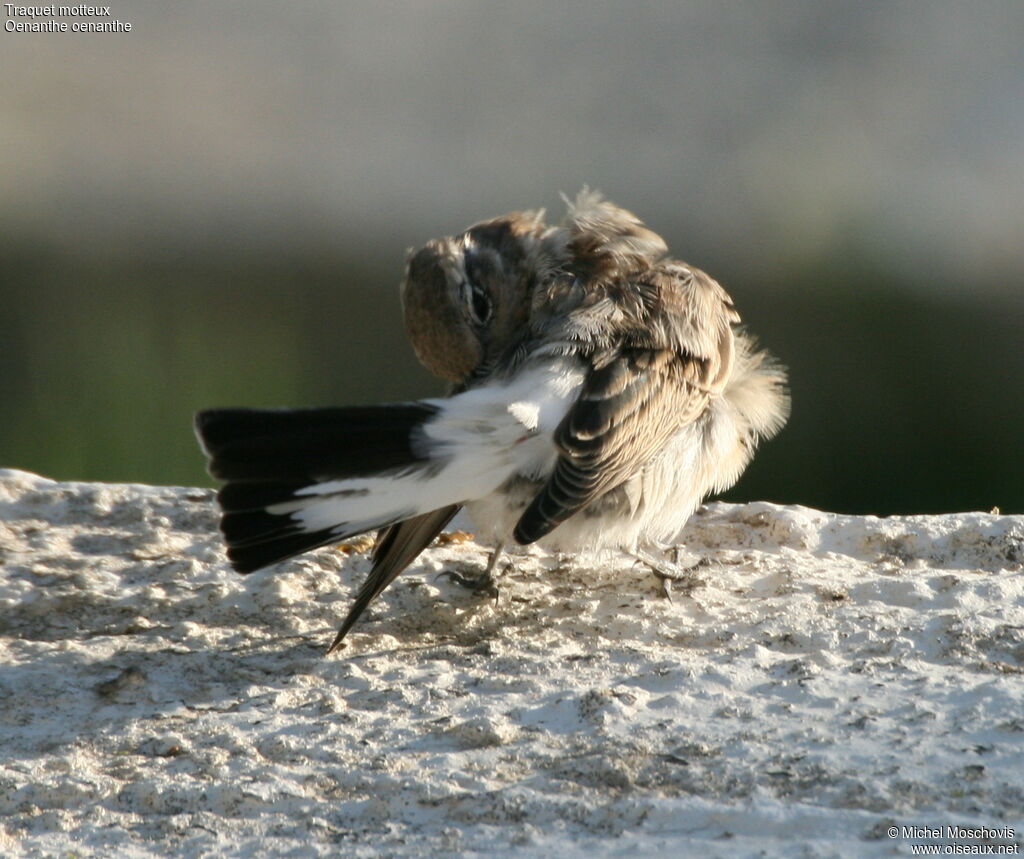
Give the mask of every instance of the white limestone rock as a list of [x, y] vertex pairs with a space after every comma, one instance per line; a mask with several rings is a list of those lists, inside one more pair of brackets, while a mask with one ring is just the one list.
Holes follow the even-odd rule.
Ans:
[[57, 482], [9, 469], [0, 476], [0, 852], [12, 856], [89, 855], [146, 856], [401, 855], [892, 855], [928, 838], [902, 827], [986, 826], [988, 843], [1020, 842], [1024, 823], [1024, 517], [975, 513], [884, 518], [836, 515], [796, 506], [711, 504], [694, 517], [684, 535], [688, 555], [711, 559], [671, 601], [660, 598], [654, 577], [624, 556], [573, 560], [528, 550], [511, 558], [498, 602], [469, 595], [435, 574], [445, 569], [482, 566], [485, 550], [471, 541], [433, 548], [375, 604], [337, 657], [322, 656], [370, 562], [329, 548], [244, 578], [225, 564], [210, 490]]

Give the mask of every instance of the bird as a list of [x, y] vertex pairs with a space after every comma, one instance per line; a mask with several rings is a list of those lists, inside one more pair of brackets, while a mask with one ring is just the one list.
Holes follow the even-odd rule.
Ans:
[[474, 224], [458, 235], [432, 240], [408, 255], [400, 290], [406, 334], [421, 364], [450, 385], [446, 396], [402, 403], [311, 409], [213, 408], [196, 413], [195, 429], [212, 477], [225, 482], [217, 494], [228, 559], [237, 572], [248, 573], [323, 546], [376, 530], [372, 568], [327, 653], [335, 652], [367, 607], [465, 507], [478, 539], [494, 548], [485, 574], [489, 576], [502, 550], [513, 543], [564, 552], [616, 548], [635, 553], [670, 545], [706, 496], [729, 489], [741, 475], [760, 441], [774, 436], [787, 421], [790, 406], [786, 369], [746, 331], [727, 291], [707, 273], [671, 257], [665, 241], [631, 213], [586, 187], [571, 201], [561, 222], [548, 226], [544, 210], [518, 211]]

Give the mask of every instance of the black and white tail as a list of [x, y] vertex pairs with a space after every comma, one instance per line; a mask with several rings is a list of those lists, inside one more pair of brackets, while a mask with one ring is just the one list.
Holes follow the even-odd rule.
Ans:
[[380, 406], [291, 410], [217, 409], [197, 413], [195, 431], [209, 459], [210, 475], [227, 482], [217, 496], [223, 511], [221, 525], [232, 566], [240, 572], [250, 572], [324, 545], [389, 525], [436, 506], [421, 491], [443, 464], [446, 453], [440, 445], [430, 444], [421, 428], [440, 411], [438, 405], [424, 402]]
[[437, 535], [464, 502], [488, 497], [515, 475], [538, 477], [550, 473], [558, 455], [551, 435], [576, 397], [583, 375], [573, 359], [547, 361], [511, 380], [466, 391], [450, 398], [380, 406], [291, 410], [218, 409], [199, 412], [195, 420], [195, 431], [209, 460], [210, 475], [226, 482], [217, 496], [223, 511], [221, 526], [234, 569], [247, 573], [325, 545], [370, 531], [383, 529], [373, 555], [373, 567], [330, 650], [336, 649], [361, 612]]

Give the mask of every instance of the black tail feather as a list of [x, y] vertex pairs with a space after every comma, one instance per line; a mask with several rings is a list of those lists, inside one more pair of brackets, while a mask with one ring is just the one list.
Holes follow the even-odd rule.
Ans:
[[210, 458], [209, 469], [212, 476], [226, 481], [297, 482], [311, 483], [331, 478], [368, 476], [421, 461], [423, 457], [412, 445], [413, 430], [438, 412], [436, 407], [424, 402], [376, 406], [293, 410], [219, 409], [198, 412], [195, 421], [196, 433]]
[[229, 545], [227, 554], [233, 568], [240, 573], [250, 573], [274, 564], [337, 541], [339, 541], [330, 529], [316, 532], [294, 532], [290, 534], [281, 534], [268, 541], [243, 544]]
[[249, 511], [224, 513], [221, 519], [220, 528], [228, 545], [232, 547], [244, 547], [272, 542], [297, 534], [303, 533], [303, 529], [291, 517], [271, 514], [263, 510], [253, 510]]
[[293, 499], [298, 491], [310, 483], [306, 481], [271, 481], [259, 482], [251, 481], [242, 483], [230, 483], [221, 488], [217, 495], [218, 502], [224, 513], [235, 513], [264, 510], [268, 506]]
[[292, 410], [218, 409], [199, 412], [195, 419], [195, 431], [210, 460], [210, 474], [227, 482], [217, 495], [223, 512], [221, 524], [232, 566], [239, 572], [250, 572], [349, 536], [333, 528], [307, 532], [291, 515], [269, 512], [268, 507], [302, 498], [301, 489], [326, 480], [369, 476], [409, 467], [427, 459], [413, 444], [414, 431], [437, 412], [437, 407], [422, 402], [379, 406]]

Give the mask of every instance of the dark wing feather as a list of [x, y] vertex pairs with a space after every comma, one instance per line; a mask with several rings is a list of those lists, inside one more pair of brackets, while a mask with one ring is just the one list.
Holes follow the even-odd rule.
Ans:
[[522, 515], [514, 531], [514, 539], [523, 544], [538, 540], [585, 506], [616, 487], [657, 456], [680, 427], [699, 418], [712, 396], [722, 391], [732, 369], [734, 344], [732, 327], [739, 319], [725, 290], [705, 273], [674, 260], [655, 261], [665, 246], [630, 214], [607, 204], [582, 201], [591, 208], [573, 221], [576, 277], [554, 279], [541, 294], [545, 322], [565, 341], [592, 344], [591, 367], [577, 400], [554, 433], [559, 456], [547, 482]]
[[665, 350], [630, 350], [622, 351], [608, 363], [590, 373], [577, 400], [556, 431], [555, 438], [560, 454], [549, 480], [520, 517], [514, 532], [515, 541], [524, 544], [540, 539], [587, 504], [617, 486], [656, 455], [682, 425], [696, 418], [707, 404], [709, 393], [688, 380], [701, 374], [700, 361]]
[[373, 552], [373, 566], [369, 575], [361, 587], [351, 608], [327, 654], [339, 649], [346, 635], [372, 601], [412, 562], [419, 553], [431, 543], [460, 509], [462, 505], [453, 505], [402, 521], [380, 531]]

